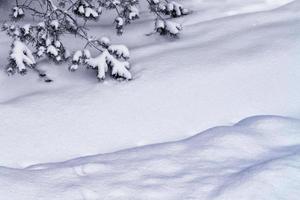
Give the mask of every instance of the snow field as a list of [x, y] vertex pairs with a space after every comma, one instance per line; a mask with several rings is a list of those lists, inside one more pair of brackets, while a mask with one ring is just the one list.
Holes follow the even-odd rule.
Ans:
[[300, 124], [299, 120], [274, 116], [256, 116], [241, 121], [233, 126], [225, 126], [213, 128], [185, 140], [136, 148], [108, 154], [83, 157], [59, 163], [53, 163], [36, 165], [23, 169], [0, 168], [0, 194], [10, 200], [16, 200], [21, 198], [29, 200], [49, 200], [53, 199], [64, 200], [96, 200], [100, 199], [117, 200], [164, 199], [168, 200], [197, 199], [215, 199], [219, 200], [236, 199], [250, 200], [254, 199], [265, 200], [269, 199], [276, 200], [297, 200], [299, 196], [300, 162], [300, 153], [299, 149], [300, 139]]
[[[153, 35], [149, 37], [144, 35], [152, 31], [153, 21], [147, 17], [130, 26], [121, 38], [112, 34], [111, 23], [105, 20], [98, 25], [91, 24], [91, 32], [97, 36], [109, 36], [116, 45], [125, 43], [130, 48], [132, 81], [120, 83], [110, 79], [98, 85], [95, 79], [95, 72], [79, 68], [75, 73], [67, 72], [68, 65], [57, 66], [44, 60], [38, 61], [41, 70], [45, 70], [54, 82], [46, 85], [33, 72], [25, 76], [8, 77], [0, 72], [0, 100], [0, 196], [8, 200], [140, 200], [254, 200], [298, 200], [300, 195], [300, 122], [295, 118], [300, 118], [300, 83], [300, 42], [300, 1], [234, 0], [221, 1], [203, 0], [187, 0], [182, 3], [193, 10], [193, 14], [176, 20], [184, 25], [184, 31], [180, 36], [180, 40], [171, 40]], [[9, 40], [0, 32], [0, 61], [5, 64], [9, 49]], [[72, 38], [64, 38], [75, 50], [84, 44]], [[142, 10], [141, 15], [148, 16]]]
[[[170, 40], [156, 36], [148, 37], [144, 34], [151, 32], [152, 21], [142, 21], [132, 25], [125, 32], [123, 37], [114, 36], [112, 27], [107, 25], [91, 27], [92, 34], [98, 36], [109, 35], [115, 44], [121, 44], [125, 41], [131, 51], [131, 71], [133, 75], [133, 81], [120, 83], [112, 79], [98, 85], [93, 70], [78, 69], [74, 74], [67, 71], [68, 66], [56, 66], [40, 60], [39, 66], [55, 81], [51, 84], [44, 84], [33, 72], [23, 77], [19, 76], [9, 77], [0, 72], [0, 90], [6, 92], [0, 94], [0, 114], [1, 124], [0, 129], [1, 139], [0, 152], [7, 152], [0, 157], [0, 166], [23, 167], [36, 163], [60, 161], [86, 155], [111, 152], [127, 148], [182, 139], [208, 128], [224, 124], [230, 125], [236, 121], [249, 116], [269, 114], [299, 118], [299, 109], [300, 101], [299, 90], [300, 70], [299, 66], [300, 32], [299, 13], [294, 11], [299, 7], [299, 0], [273, 10], [251, 13], [227, 17], [223, 9], [229, 11], [235, 4], [237, 9], [248, 5], [239, 1], [228, 1], [228, 7], [223, 7], [220, 3], [211, 1], [209, 11], [214, 19], [207, 21], [202, 11], [209, 2], [186, 1], [187, 4], [194, 8], [194, 14], [177, 20], [182, 22], [185, 28], [179, 40]], [[0, 56], [5, 64], [8, 48], [2, 47]], [[78, 48], [83, 45], [73, 39], [67, 38], [71, 46]], [[9, 46], [7, 38], [1, 35], [1, 45]], [[219, 17], [215, 16], [213, 10], [219, 13]], [[248, 6], [254, 3], [250, 0]], [[266, 5], [265, 9], [271, 9]]]

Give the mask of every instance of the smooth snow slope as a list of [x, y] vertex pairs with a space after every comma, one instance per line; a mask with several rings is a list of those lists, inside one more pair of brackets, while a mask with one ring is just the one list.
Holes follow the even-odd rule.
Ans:
[[[43, 83], [34, 75], [6, 77], [4, 73], [0, 74], [0, 166], [22, 167], [38, 163], [60, 161], [80, 156], [110, 152], [130, 147], [182, 139], [208, 128], [223, 124], [229, 125], [236, 121], [249, 116], [270, 114], [300, 118], [300, 56], [300, 25], [299, 0], [291, 1], [235, 0], [222, 1], [216, 0], [186, 0], [185, 3], [195, 11], [192, 15], [177, 20], [183, 23], [185, 28], [179, 40], [170, 40], [156, 36], [144, 36], [150, 32], [153, 24], [151, 20], [141, 20], [129, 27], [122, 38], [112, 34], [113, 29], [110, 23], [90, 28], [96, 36], [109, 35], [118, 43], [124, 43], [130, 47], [132, 55], [132, 69], [135, 79], [127, 84], [109, 80], [102, 84], [97, 84], [94, 72], [84, 70], [73, 73], [66, 72], [67, 66], [57, 66], [41, 61], [41, 68], [46, 69], [55, 82], [51, 84]], [[7, 39], [1, 32], [0, 41], [1, 48], [0, 59], [2, 64], [6, 63], [6, 57], [9, 44]], [[78, 43], [66, 38], [74, 47]]]
[[0, 168], [0, 197], [6, 200], [111, 200], [298, 200], [300, 195], [300, 121], [295, 119], [272, 116], [258, 116], [243, 120], [233, 126], [226, 126], [213, 128], [183, 141], [148, 146], [121, 151], [117, 153], [84, 157], [60, 163], [52, 163], [32, 166], [26, 169]]

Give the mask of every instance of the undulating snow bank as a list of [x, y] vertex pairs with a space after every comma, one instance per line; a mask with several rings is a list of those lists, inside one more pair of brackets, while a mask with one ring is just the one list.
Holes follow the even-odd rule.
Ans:
[[[0, 133], [0, 152], [5, 152], [0, 155], [0, 166], [22, 167], [38, 163], [60, 161], [76, 157], [114, 151], [143, 145], [183, 139], [208, 128], [223, 124], [232, 125], [235, 121], [249, 116], [269, 114], [300, 118], [300, 57], [300, 15], [298, 11], [300, 1], [296, 0], [289, 4], [285, 1], [254, 1], [235, 0], [225, 1], [210, 1], [187, 0], [186, 3], [195, 11], [192, 15], [178, 19], [186, 27], [179, 40], [169, 40], [155, 35], [148, 37], [144, 34], [151, 32], [153, 23], [149, 19], [139, 21], [126, 30], [123, 37], [114, 36], [111, 25], [92, 26], [91, 31], [97, 36], [109, 35], [115, 43], [125, 43], [130, 47], [132, 56], [132, 69], [134, 80], [127, 83], [120, 83], [109, 79], [101, 84], [96, 84], [94, 71], [80, 70], [72, 74], [67, 71], [67, 66], [56, 66], [40, 60], [39, 66], [47, 71], [50, 77], [54, 79], [54, 83], [44, 84], [34, 75], [7, 77], [4, 73], [0, 73]], [[0, 40], [0, 62], [5, 64], [9, 44], [7, 38], [1, 33]], [[74, 39], [66, 38], [75, 48], [80, 46]], [[248, 9], [253, 5], [260, 4], [259, 9]]]
[[272, 116], [258, 116], [243, 120], [233, 126], [225, 126], [213, 128], [185, 140], [136, 148], [108, 154], [77, 158], [66, 162], [35, 165], [25, 169], [0, 168], [0, 196], [7, 200], [18, 200], [22, 199], [31, 200], [120, 200], [200, 200], [254, 200], [299, 200], [300, 190], [300, 121], [295, 119]]

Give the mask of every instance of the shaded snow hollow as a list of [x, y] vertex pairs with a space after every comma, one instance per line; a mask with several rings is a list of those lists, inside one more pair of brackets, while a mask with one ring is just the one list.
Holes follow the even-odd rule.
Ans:
[[24, 169], [0, 168], [0, 196], [7, 200], [103, 200], [236, 200], [298, 200], [300, 195], [300, 121], [295, 119], [272, 116], [256, 116], [241, 121], [233, 126], [223, 126], [210, 129], [195, 136], [181, 141], [146, 146], [108, 154], [83, 157], [64, 162], [35, 165]]

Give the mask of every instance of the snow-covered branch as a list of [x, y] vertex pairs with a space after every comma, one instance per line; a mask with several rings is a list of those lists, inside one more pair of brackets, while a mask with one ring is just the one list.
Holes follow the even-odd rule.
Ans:
[[[86, 25], [88, 20], [98, 20], [104, 9], [114, 10], [117, 16], [113, 19], [117, 33], [121, 35], [124, 31], [124, 27], [140, 17], [139, 7], [139, 0], [29, 0], [17, 0], [15, 6], [13, 7], [11, 16], [13, 23], [4, 25], [3, 29], [7, 34], [13, 38], [12, 52], [15, 51], [14, 47], [23, 45], [23, 49], [29, 45], [33, 47], [33, 52], [28, 57], [34, 56], [38, 58], [45, 56], [57, 63], [68, 61], [70, 54], [68, 50], [61, 39], [63, 34], [70, 34], [77, 36], [86, 41], [85, 49], [82, 54], [77, 61], [73, 59], [70, 69], [72, 71], [76, 70], [80, 64], [87, 64], [92, 68], [98, 70], [98, 78], [102, 80], [105, 76], [106, 72], [110, 69], [112, 77], [130, 80], [132, 77], [129, 71], [129, 50], [123, 45], [111, 45], [109, 40], [102, 39], [100, 40], [90, 36]], [[174, 1], [146, 0], [149, 5], [149, 12], [156, 14], [155, 26], [154, 30], [161, 35], [177, 36], [183, 27], [169, 19], [179, 17], [190, 13], [180, 4]], [[18, 57], [11, 57], [12, 61], [7, 68], [11, 72], [11, 66], [16, 63], [17, 72], [23, 73], [27, 67], [35, 68], [36, 61], [34, 65], [27, 62], [19, 62]], [[36, 24], [19, 25], [17, 21], [23, 18], [26, 14], [30, 14], [41, 22]], [[93, 58], [89, 58], [85, 55], [87, 48], [92, 48], [99, 52], [100, 56]], [[76, 58], [79, 51], [76, 51], [72, 58]]]

